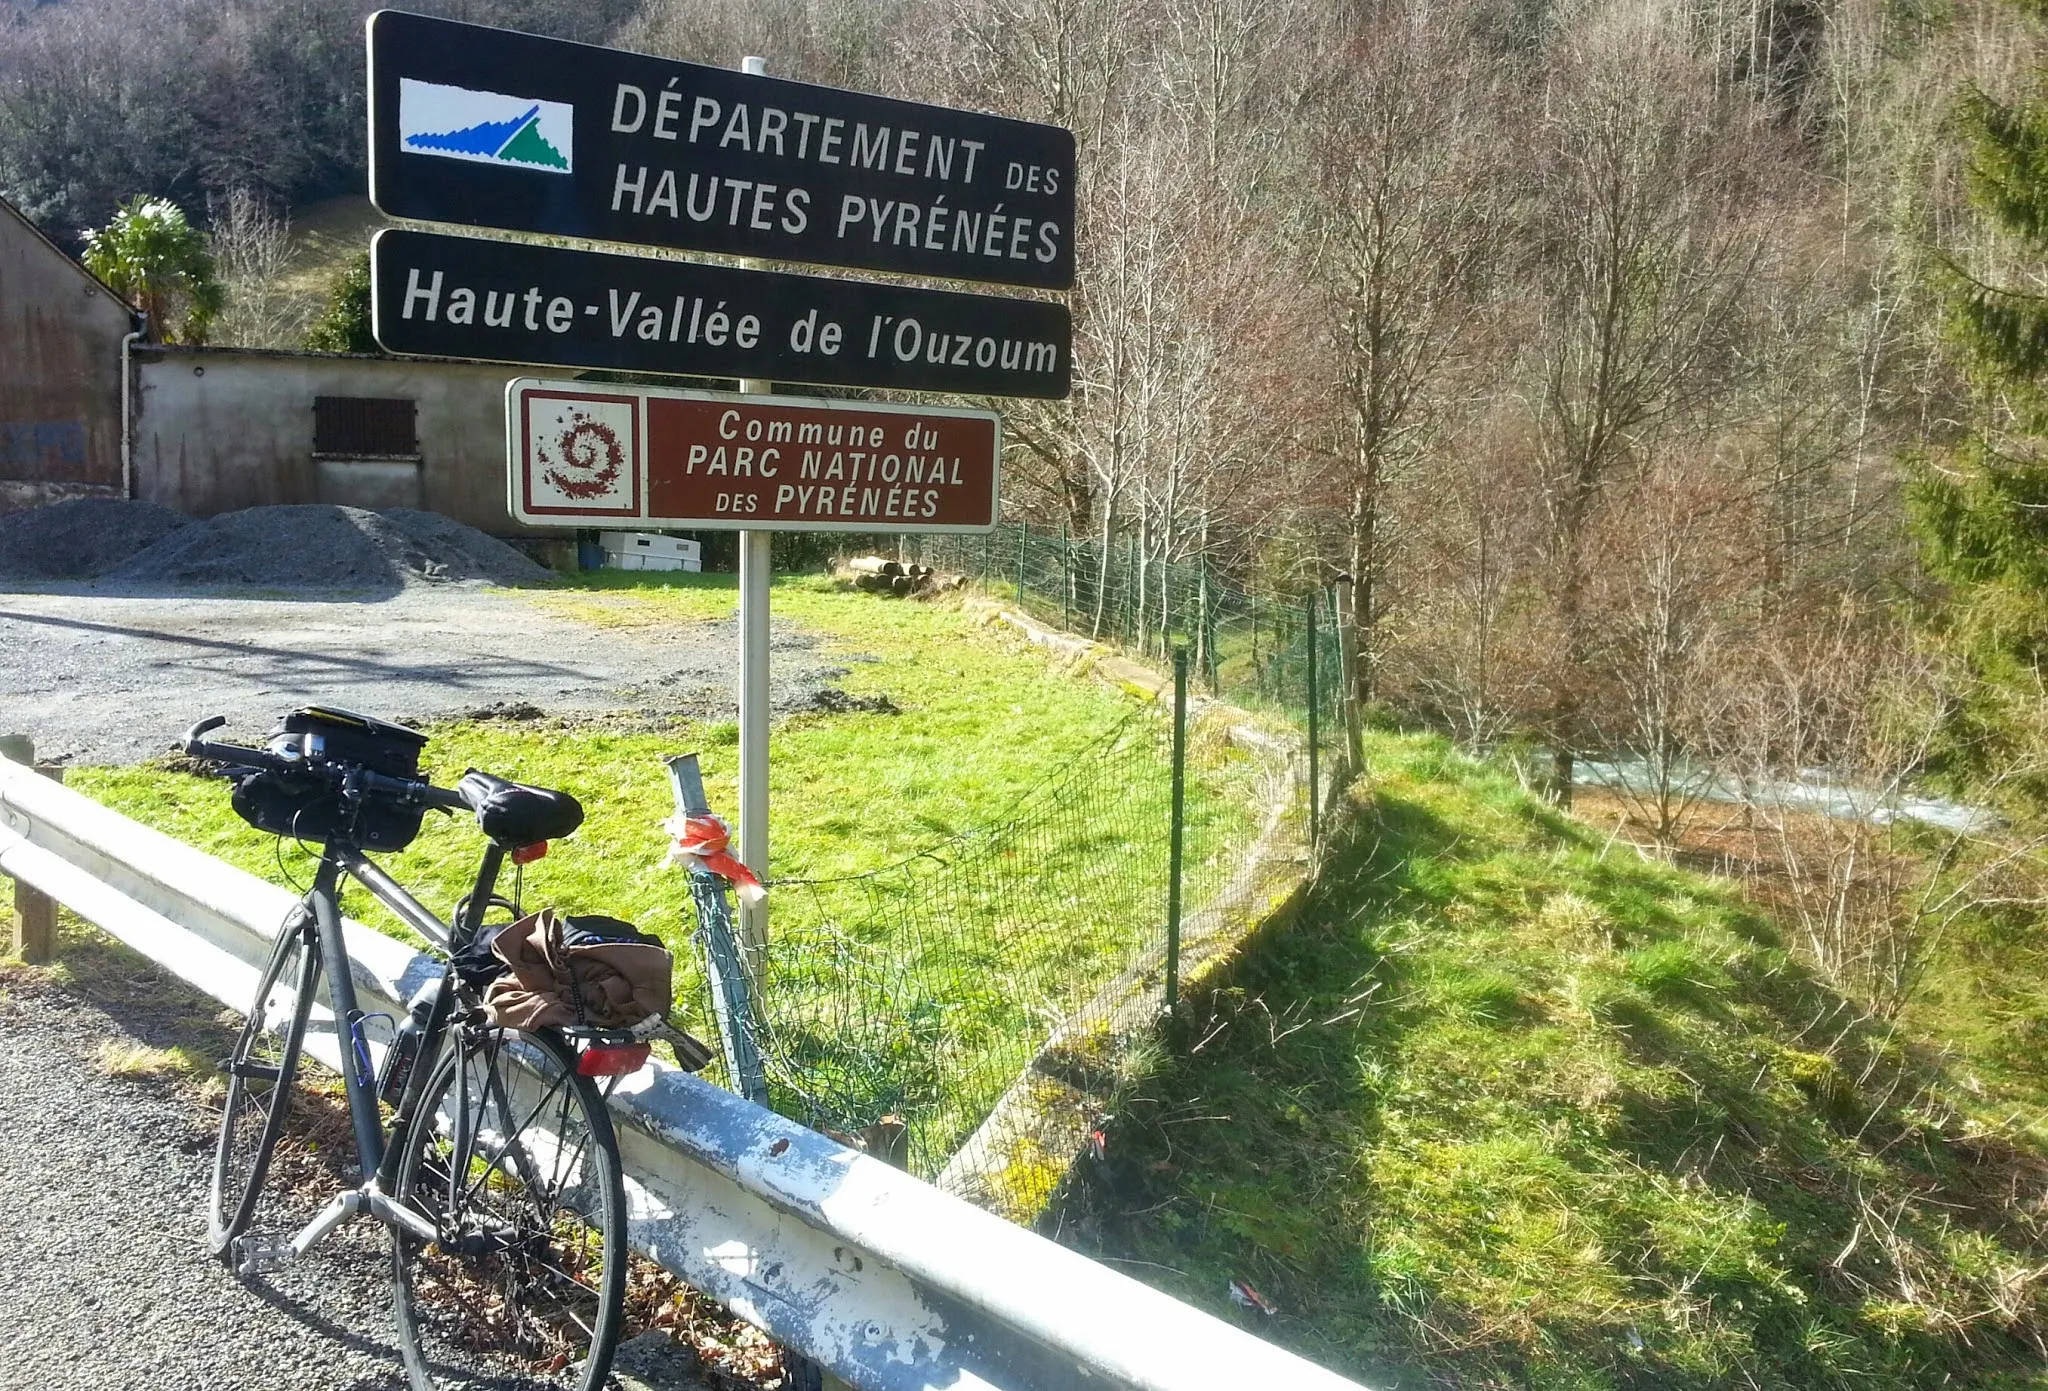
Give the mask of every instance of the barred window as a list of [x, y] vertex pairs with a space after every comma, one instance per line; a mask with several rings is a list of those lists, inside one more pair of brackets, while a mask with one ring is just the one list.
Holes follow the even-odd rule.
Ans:
[[413, 399], [336, 397], [322, 396], [315, 399], [314, 455], [334, 457], [417, 457], [416, 404]]

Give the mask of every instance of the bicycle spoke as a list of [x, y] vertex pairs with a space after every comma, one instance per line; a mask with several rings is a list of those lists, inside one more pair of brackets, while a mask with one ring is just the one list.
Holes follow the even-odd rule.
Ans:
[[[593, 1391], [607, 1363], [624, 1299], [624, 1197], [608, 1122], [594, 1084], [574, 1073], [574, 1052], [550, 1036], [510, 1034], [463, 1043], [429, 1086], [429, 1133], [412, 1137], [400, 1167], [399, 1194], [404, 1198], [422, 1180], [449, 1197], [434, 1217], [441, 1241], [394, 1245], [394, 1274], [399, 1286], [401, 1339], [416, 1389], [432, 1384], [426, 1369], [451, 1364], [473, 1369], [478, 1380], [531, 1381], [568, 1391]], [[433, 1171], [443, 1154], [461, 1162], [442, 1175]]]
[[[499, 1161], [516, 1147], [522, 1155], [526, 1152], [524, 1146], [520, 1146], [517, 1139], [539, 1116], [540, 1111], [563, 1084], [557, 1083], [520, 1125], [504, 1132], [508, 1137], [499, 1150], [497, 1157], [486, 1166], [485, 1170], [462, 1196], [464, 1202], [474, 1198]], [[517, 1180], [530, 1191], [535, 1186], [525, 1180]], [[501, 1104], [501, 1116], [509, 1114], [507, 1108]], [[497, 1087], [502, 1091], [502, 1083], [498, 1082]], [[508, 1175], [516, 1180], [518, 1175]]]

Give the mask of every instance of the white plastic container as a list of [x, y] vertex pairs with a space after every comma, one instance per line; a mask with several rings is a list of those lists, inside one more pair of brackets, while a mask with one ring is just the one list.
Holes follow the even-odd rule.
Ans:
[[[697, 540], [641, 532], [605, 531], [600, 534], [600, 544], [609, 555], [632, 555], [667, 558], [696, 563], [691, 569], [701, 566], [701, 545]], [[657, 568], [678, 568], [671, 565]]]

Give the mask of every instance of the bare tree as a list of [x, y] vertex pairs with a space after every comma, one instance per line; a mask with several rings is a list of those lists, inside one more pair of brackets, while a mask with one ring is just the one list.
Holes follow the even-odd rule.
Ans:
[[209, 239], [226, 297], [225, 307], [215, 323], [214, 337], [223, 344], [262, 348], [286, 348], [299, 344], [314, 306], [284, 283], [294, 255], [288, 219], [273, 212], [254, 191], [240, 186], [213, 203]]
[[[1954, 674], [1899, 627], [1846, 601], [1798, 631], [1756, 648], [1721, 754], [1720, 766], [1744, 791], [1754, 843], [1752, 870], [1757, 895], [1778, 909], [1815, 965], [1881, 1017], [1893, 1017], [1912, 1000], [1946, 937], [1966, 914], [2005, 907], [2035, 912], [2048, 905], [2048, 836], [2005, 828], [1988, 814], [1916, 803], [1915, 782], [1926, 770]], [[2037, 770], [2013, 764], [1995, 772], [1992, 783], [2031, 776]]]
[[1666, 854], [1676, 850], [1683, 827], [1702, 797], [1718, 788], [1708, 755], [1724, 689], [1712, 665], [1742, 645], [1741, 601], [1753, 587], [1757, 570], [1745, 489], [1739, 473], [1705, 447], [1659, 449], [1643, 472], [1609, 498], [1592, 536], [1604, 562], [1590, 583], [1601, 636], [1596, 644], [1600, 707], [1586, 722], [1619, 759], [1617, 788]]
[[1593, 635], [1587, 624], [1588, 533], [1608, 483], [1635, 466], [1656, 433], [1728, 389], [1730, 330], [1762, 241], [1764, 215], [1756, 206], [1749, 114], [1739, 98], [1721, 95], [1656, 0], [1618, 0], [1593, 12], [1559, 44], [1549, 67], [1538, 125], [1538, 210], [1529, 275], [1545, 288], [1528, 331], [1533, 344], [1541, 496], [1549, 522], [1546, 584], [1558, 631], [1546, 732], [1553, 747], [1552, 794], [1569, 802], [1576, 742], [1585, 736], [1583, 705]]
[[1492, 190], [1490, 88], [1453, 22], [1422, 0], [1388, 5], [1330, 54], [1315, 96], [1315, 183], [1305, 212], [1310, 264], [1321, 302], [1320, 322], [1338, 407], [1329, 445], [1344, 500], [1346, 564], [1352, 580], [1350, 694], [1354, 703], [1372, 700], [1388, 549], [1384, 531], [1388, 493], [1398, 471], [1418, 459], [1432, 418], [1431, 394], [1472, 313], [1474, 283], [1498, 234]]

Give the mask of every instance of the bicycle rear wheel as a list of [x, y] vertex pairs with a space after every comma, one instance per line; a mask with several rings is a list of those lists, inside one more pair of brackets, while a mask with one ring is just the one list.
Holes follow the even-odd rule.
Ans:
[[226, 1066], [228, 1082], [210, 1187], [209, 1240], [213, 1254], [234, 1265], [233, 1241], [250, 1226], [286, 1112], [317, 980], [319, 963], [309, 919], [280, 933], [261, 979], [252, 1008]]
[[440, 1238], [427, 1244], [393, 1227], [392, 1274], [400, 1345], [413, 1391], [432, 1391], [445, 1380], [480, 1379], [498, 1387], [593, 1391], [604, 1384], [618, 1335], [626, 1275], [625, 1206], [615, 1133], [594, 1083], [576, 1072], [576, 1055], [556, 1036], [457, 1026], [446, 1037], [404, 1144], [394, 1195], [434, 1223]]

